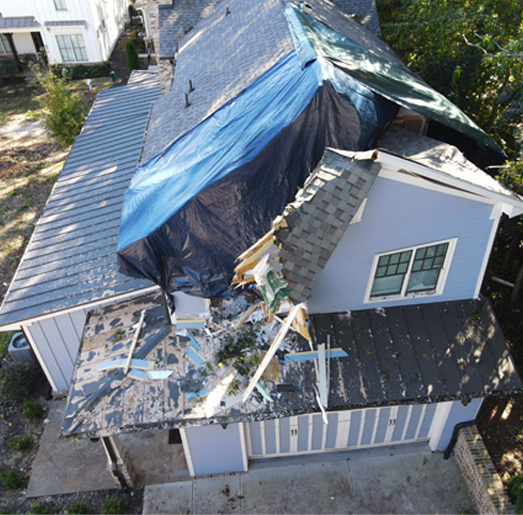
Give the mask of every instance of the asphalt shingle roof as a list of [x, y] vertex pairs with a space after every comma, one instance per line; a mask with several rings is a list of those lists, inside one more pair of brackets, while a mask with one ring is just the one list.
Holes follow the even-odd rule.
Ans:
[[116, 271], [116, 251], [123, 195], [134, 173], [139, 157], [152, 103], [160, 94], [158, 74], [140, 72], [133, 75], [128, 85], [103, 91], [98, 94], [81, 133], [77, 138], [51, 194], [2, 305], [0, 309], [0, 326], [151, 286], [149, 281], [132, 279]]
[[[243, 0], [233, 0], [228, 3], [230, 14], [226, 15], [226, 10], [219, 5], [191, 31], [185, 35], [180, 43], [173, 84], [171, 90], [160, 98], [154, 105], [144, 150], [143, 161], [149, 160], [173, 141], [209, 116], [237, 95], [293, 49], [292, 41], [282, 9], [280, 0], [269, 0], [262, 2], [247, 2]], [[189, 94], [190, 107], [185, 108], [185, 95], [189, 90], [189, 80], [191, 80], [195, 91]]]
[[365, 153], [366, 160], [353, 153], [327, 149], [317, 167], [304, 186], [298, 193], [294, 202], [286, 206], [283, 214], [274, 223], [276, 240], [280, 248], [280, 259], [283, 274], [293, 291], [292, 298], [295, 303], [305, 302], [309, 297], [325, 266], [378, 175], [380, 167], [373, 162], [371, 153]]
[[174, 2], [172, 6], [159, 6], [159, 24], [160, 58], [171, 58], [175, 56], [181, 39], [196, 26], [199, 21], [209, 15], [212, 11], [214, 6], [220, 2], [220, 0], [192, 0], [189, 2]]

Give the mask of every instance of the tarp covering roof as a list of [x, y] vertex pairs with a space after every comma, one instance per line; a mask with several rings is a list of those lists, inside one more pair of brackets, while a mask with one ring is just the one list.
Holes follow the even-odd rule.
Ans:
[[181, 291], [204, 297], [215, 297], [228, 293], [236, 257], [268, 231], [273, 219], [282, 212], [316, 166], [326, 147], [355, 151], [369, 149], [395, 116], [401, 104], [464, 133], [479, 144], [496, 148], [495, 143], [458, 109], [394, 60], [387, 60], [387, 52], [373, 52], [358, 42], [342, 35], [292, 5], [288, 5], [284, 11], [295, 47], [234, 97], [196, 125], [180, 135], [162, 151], [139, 168], [125, 196], [118, 248], [119, 270], [133, 277], [145, 277], [160, 285], [167, 292]]

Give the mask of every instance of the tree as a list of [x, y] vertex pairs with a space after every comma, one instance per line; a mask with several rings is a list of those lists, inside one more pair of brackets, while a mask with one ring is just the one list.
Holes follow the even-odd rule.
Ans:
[[516, 158], [521, 152], [521, 143], [518, 138], [523, 117], [523, 48], [522, 19], [523, 3], [519, 0], [378, 0], [384, 36], [409, 67], [457, 105], [500, 143], [511, 157]]
[[44, 126], [54, 139], [64, 146], [68, 146], [72, 144], [82, 129], [88, 111], [88, 107], [85, 101], [69, 89], [67, 85], [67, 69], [62, 69], [56, 73], [50, 68], [44, 68], [39, 65], [35, 65], [31, 67], [40, 85], [46, 93], [38, 99], [44, 111]]
[[126, 55], [127, 63], [129, 74], [136, 69], [140, 69], [140, 63], [136, 48], [134, 44], [129, 40], [126, 45]]

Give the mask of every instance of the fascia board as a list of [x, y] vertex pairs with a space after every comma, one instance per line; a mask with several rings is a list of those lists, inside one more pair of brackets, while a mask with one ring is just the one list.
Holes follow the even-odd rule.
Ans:
[[514, 197], [490, 190], [483, 187], [447, 174], [411, 160], [390, 154], [379, 149], [377, 160], [379, 162], [388, 165], [397, 170], [403, 169], [431, 180], [439, 182], [466, 192], [490, 199], [492, 203], [501, 203], [503, 207], [510, 206], [510, 212], [503, 211], [510, 217], [512, 217], [523, 213], [523, 199], [514, 198]]

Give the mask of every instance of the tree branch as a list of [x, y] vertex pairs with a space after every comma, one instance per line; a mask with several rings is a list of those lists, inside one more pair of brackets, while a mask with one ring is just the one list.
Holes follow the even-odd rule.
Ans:
[[[474, 47], [480, 49], [487, 57], [496, 58], [503, 58], [507, 57], [512, 58], [523, 58], [523, 54], [517, 54], [513, 52], [507, 50], [502, 47], [495, 41], [494, 42], [497, 48], [499, 48], [502, 54], [493, 54], [489, 52], [480, 45], [469, 42], [466, 36], [463, 34], [462, 36], [468, 46]], [[478, 37], [481, 37], [476, 33], [474, 34]]]

